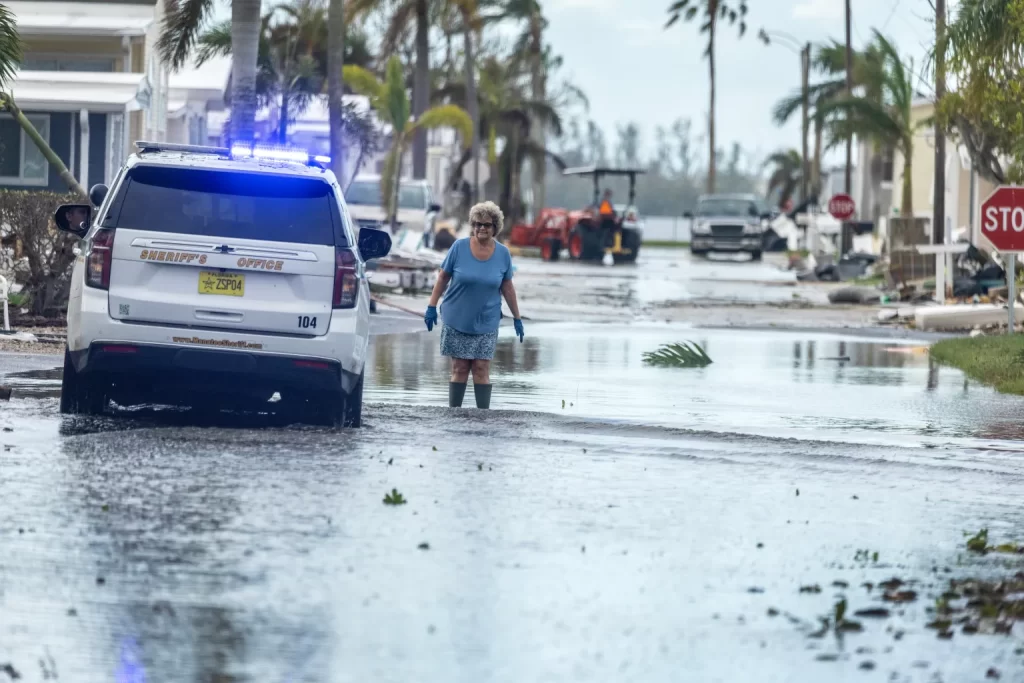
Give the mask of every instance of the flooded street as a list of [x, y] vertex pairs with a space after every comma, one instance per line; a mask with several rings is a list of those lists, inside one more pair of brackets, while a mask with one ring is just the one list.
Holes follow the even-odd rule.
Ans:
[[[993, 539], [1021, 541], [1021, 401], [965, 381], [959, 372], [934, 366], [914, 340], [874, 340], [814, 332], [701, 329], [666, 323], [534, 324], [520, 345], [504, 327], [493, 372], [492, 412], [445, 409], [448, 377], [433, 334], [385, 334], [374, 339], [363, 430], [333, 431], [273, 424], [273, 418], [195, 416], [151, 409], [105, 420], [63, 420], [58, 416], [59, 371], [53, 358], [4, 356], [0, 367], [16, 398], [0, 407], [0, 544], [0, 667], [9, 661], [24, 681], [162, 681], [675, 681], [799, 681], [983, 681], [992, 667], [1007, 681], [1024, 678], [1021, 634], [936, 637], [928, 610], [952, 576], [1016, 572], [1022, 562], [967, 554], [964, 534], [987, 526]], [[640, 356], [663, 343], [685, 340], [702, 344], [716, 362], [703, 370], [647, 369]], [[891, 610], [888, 619], [862, 618], [863, 632], [811, 637], [842, 597], [851, 613], [874, 606]], [[883, 603], [878, 583], [894, 577], [912, 582], [920, 597], [903, 605]], [[381, 499], [395, 488], [408, 503], [389, 507]]]

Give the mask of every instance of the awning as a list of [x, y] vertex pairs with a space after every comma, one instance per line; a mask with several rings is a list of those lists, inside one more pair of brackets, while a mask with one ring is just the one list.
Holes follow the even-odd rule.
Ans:
[[139, 5], [103, 2], [38, 2], [27, 0], [8, 0], [5, 5], [14, 14], [18, 31], [22, 36], [41, 35], [135, 36], [144, 36], [156, 17], [156, 8], [152, 5]]
[[17, 73], [9, 90], [18, 106], [25, 110], [66, 111], [76, 111], [84, 109], [100, 112], [123, 112], [127, 109], [138, 109], [136, 98], [144, 79], [144, 74], [126, 73], [59, 72], [24, 71]]

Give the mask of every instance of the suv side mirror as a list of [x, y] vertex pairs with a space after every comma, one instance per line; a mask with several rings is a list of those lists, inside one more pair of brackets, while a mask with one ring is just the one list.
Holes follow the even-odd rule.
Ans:
[[384, 230], [374, 230], [360, 230], [357, 241], [359, 253], [364, 261], [383, 257], [389, 253], [392, 246], [392, 242], [390, 234]]
[[693, 220], [692, 219], [694, 218], [694, 214], [690, 211], [684, 211], [682, 215], [684, 218]]
[[85, 237], [91, 227], [92, 207], [86, 204], [67, 204], [59, 207], [55, 213], [54, 218], [56, 224], [59, 230], [81, 237]]
[[108, 193], [109, 189], [105, 184], [96, 184], [90, 189], [89, 196], [92, 205], [96, 207], [101, 207]]
[[441, 212], [442, 208], [440, 204], [435, 202], [428, 205], [428, 212], [439, 213]]

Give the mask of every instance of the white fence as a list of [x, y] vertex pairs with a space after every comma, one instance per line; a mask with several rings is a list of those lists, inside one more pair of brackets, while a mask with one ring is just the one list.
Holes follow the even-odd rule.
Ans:
[[644, 228], [643, 237], [644, 241], [663, 241], [686, 242], [690, 241], [691, 231], [691, 220], [682, 217], [662, 216], [645, 216], [644, 221]]

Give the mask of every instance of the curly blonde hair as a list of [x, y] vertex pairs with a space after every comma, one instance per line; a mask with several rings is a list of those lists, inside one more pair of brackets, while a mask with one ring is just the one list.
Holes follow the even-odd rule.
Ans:
[[497, 235], [502, 232], [504, 215], [499, 206], [490, 201], [485, 201], [475, 205], [470, 209], [469, 216], [470, 223], [477, 222], [490, 222], [493, 226], [493, 235]]

